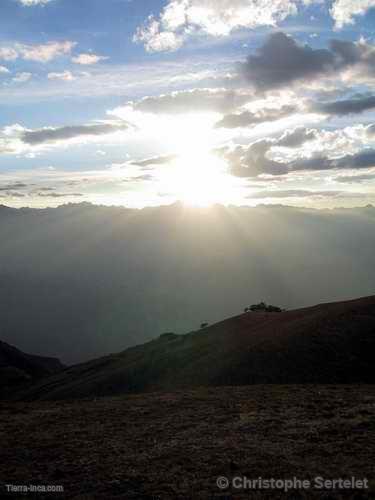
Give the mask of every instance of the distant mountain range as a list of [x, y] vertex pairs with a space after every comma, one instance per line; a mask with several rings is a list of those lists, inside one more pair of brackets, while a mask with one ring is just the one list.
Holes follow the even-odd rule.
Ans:
[[65, 368], [58, 359], [38, 356], [27, 354], [8, 344], [0, 341], [0, 395], [4, 395], [7, 392], [16, 390], [25, 384], [31, 384], [39, 379], [55, 373]]
[[29, 399], [65, 399], [117, 395], [126, 393], [150, 391], [173, 391], [187, 387], [260, 384], [334, 384], [375, 383], [375, 296], [351, 301], [323, 304], [313, 307], [278, 313], [248, 312], [186, 335], [165, 334], [148, 343], [128, 349], [120, 353], [68, 368], [34, 385], [18, 397]]
[[85, 203], [41, 210], [0, 207], [0, 339], [28, 352], [60, 358], [64, 363], [72, 364], [116, 352], [151, 339], [168, 330], [180, 334], [197, 329], [203, 322], [213, 323], [240, 313], [244, 307], [262, 300], [289, 309], [326, 301], [343, 300], [373, 294], [375, 284], [375, 208], [371, 206], [355, 209], [313, 210], [278, 206], [189, 208], [180, 204], [139, 210], [95, 206]]

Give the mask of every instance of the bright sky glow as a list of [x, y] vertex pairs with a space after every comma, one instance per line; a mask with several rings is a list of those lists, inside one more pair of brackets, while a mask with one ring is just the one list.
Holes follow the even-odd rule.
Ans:
[[162, 205], [179, 201], [204, 207], [214, 203], [241, 205], [272, 203], [316, 207], [357, 206], [375, 202], [375, 2], [371, 0], [276, 0], [136, 0], [1, 0], [0, 12], [0, 205], [41, 207], [84, 201], [102, 204], [138, 207]]

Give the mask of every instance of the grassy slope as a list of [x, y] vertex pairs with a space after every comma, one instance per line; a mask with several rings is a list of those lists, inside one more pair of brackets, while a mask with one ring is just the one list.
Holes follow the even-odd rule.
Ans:
[[[174, 393], [131, 395], [113, 398], [79, 401], [16, 403], [0, 403], [0, 496], [5, 494], [4, 484], [52, 484], [65, 486], [65, 495], [38, 495], [38, 499], [51, 498], [152, 500], [262, 499], [357, 500], [374, 499], [375, 386], [262, 386], [208, 388]], [[321, 475], [328, 479], [353, 477], [370, 479], [372, 493], [357, 494], [352, 491], [331, 492], [309, 491], [301, 495], [297, 492], [286, 494], [279, 492], [244, 493], [240, 491], [222, 493], [216, 486], [217, 476], [258, 478], [293, 478], [310, 479]]]
[[173, 390], [177, 388], [211, 385], [238, 385], [272, 383], [375, 383], [373, 366], [375, 339], [375, 296], [352, 301], [328, 304], [282, 313], [250, 313], [231, 318], [200, 331], [181, 336], [162, 337], [146, 344], [134, 347], [120, 353], [69, 368], [35, 386], [21, 397], [33, 399], [52, 399], [88, 397], [157, 390]]
[[9, 390], [13, 390], [17, 386], [26, 382], [39, 379], [60, 371], [64, 368], [58, 359], [27, 354], [8, 344], [0, 341], [0, 394], [4, 393]]

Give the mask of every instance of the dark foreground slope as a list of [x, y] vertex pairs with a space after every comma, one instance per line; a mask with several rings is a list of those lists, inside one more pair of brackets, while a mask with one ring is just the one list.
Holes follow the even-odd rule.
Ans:
[[[28, 484], [64, 486], [64, 493], [34, 496], [39, 499], [109, 500], [113, 499], [138, 500], [235, 500], [241, 499], [310, 500], [355, 500], [374, 499], [375, 477], [374, 461], [375, 443], [375, 386], [272, 386], [268, 385], [231, 388], [211, 388], [173, 393], [132, 395], [94, 400], [60, 402], [0, 403], [0, 497], [6, 497], [6, 484]], [[275, 491], [243, 491], [232, 488], [221, 491], [215, 483], [220, 475], [231, 480], [235, 477], [284, 479], [295, 477], [312, 481], [319, 475], [327, 479], [346, 478], [369, 479], [370, 491], [337, 490]], [[35, 498], [12, 493], [9, 498]]]
[[166, 335], [146, 344], [129, 349], [121, 353], [69, 368], [35, 386], [19, 397], [29, 399], [58, 399], [113, 395], [124, 393], [163, 390], [174, 390], [185, 387], [258, 384], [341, 383], [375, 383], [374, 357], [375, 351], [375, 296], [351, 301], [327, 304], [281, 313], [247, 313], [224, 321], [202, 330], [182, 336]]
[[58, 359], [27, 354], [8, 344], [0, 341], [0, 395], [5, 392], [25, 383], [28, 383], [58, 372], [64, 368]]

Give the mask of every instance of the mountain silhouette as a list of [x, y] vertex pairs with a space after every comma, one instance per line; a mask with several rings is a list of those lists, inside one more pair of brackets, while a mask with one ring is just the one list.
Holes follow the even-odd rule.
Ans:
[[57, 372], [65, 368], [58, 359], [27, 354], [8, 344], [0, 341], [0, 394], [17, 389], [22, 384], [29, 383]]
[[375, 341], [375, 296], [350, 301], [322, 304], [312, 307], [278, 313], [253, 312], [240, 315], [185, 335], [166, 334], [148, 343], [127, 349], [123, 352], [71, 367], [38, 383], [19, 397], [28, 399], [65, 399], [105, 396], [148, 391], [174, 391], [178, 389], [205, 386], [265, 384], [336, 384], [375, 383], [375, 374], [373, 368]]

